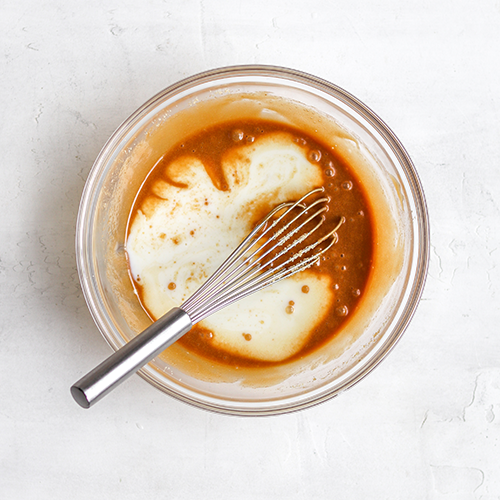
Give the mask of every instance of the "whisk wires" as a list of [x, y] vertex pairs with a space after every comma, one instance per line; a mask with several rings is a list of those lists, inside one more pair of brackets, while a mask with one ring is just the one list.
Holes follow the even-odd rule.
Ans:
[[[318, 263], [322, 255], [338, 241], [337, 231], [344, 221], [343, 216], [333, 230], [315, 240], [310, 237], [324, 224], [329, 199], [325, 196], [308, 204], [304, 201], [317, 193], [325, 192], [323, 187], [311, 191], [295, 202], [285, 202], [273, 209], [253, 230], [214, 273], [181, 307], [190, 317], [193, 325], [221, 309], [257, 291], [289, 277]], [[308, 237], [312, 243], [307, 243]], [[303, 244], [301, 248], [295, 248]]]

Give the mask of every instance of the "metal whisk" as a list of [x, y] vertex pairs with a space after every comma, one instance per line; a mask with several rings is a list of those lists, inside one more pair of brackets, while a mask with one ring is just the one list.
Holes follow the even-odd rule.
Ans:
[[307, 204], [305, 200], [316, 194], [324, 192], [324, 188], [318, 188], [309, 192], [298, 201], [282, 203], [273, 209], [253, 230], [205, 283], [179, 307], [172, 309], [77, 382], [71, 388], [72, 396], [81, 407], [88, 408], [190, 330], [194, 324], [235, 302], [270, 285], [317, 264], [323, 254], [338, 241], [337, 231], [345, 219], [341, 216], [338, 224], [326, 234], [316, 239], [310, 237], [323, 225], [328, 207], [329, 198], [323, 196]]

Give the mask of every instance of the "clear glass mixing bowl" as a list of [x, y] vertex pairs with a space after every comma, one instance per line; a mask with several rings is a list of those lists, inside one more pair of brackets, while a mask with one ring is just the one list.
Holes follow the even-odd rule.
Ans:
[[124, 245], [126, 223], [132, 201], [145, 175], [159, 158], [143, 148], [158, 127], [168, 127], [176, 113], [195, 108], [200, 102], [225, 96], [257, 92], [290, 100], [332, 119], [358, 140], [372, 160], [372, 167], [385, 185], [384, 190], [394, 206], [394, 215], [401, 232], [403, 263], [365, 332], [335, 359], [316, 363], [276, 383], [256, 386], [242, 384], [235, 380], [203, 380], [159, 357], [139, 371], [140, 376], [162, 391], [180, 400], [208, 410], [239, 415], [267, 415], [284, 413], [312, 406], [335, 396], [361, 380], [386, 356], [404, 332], [418, 304], [425, 283], [429, 254], [428, 216], [422, 187], [412, 162], [398, 139], [382, 120], [355, 97], [331, 83], [304, 73], [284, 68], [267, 66], [239, 66], [217, 69], [193, 76], [167, 88], [148, 101], [119, 126], [101, 151], [89, 175], [82, 197], [77, 225], [76, 244], [77, 261], [81, 284], [89, 309], [101, 333], [113, 349], [117, 349], [147, 326], [149, 321], [127, 281]]

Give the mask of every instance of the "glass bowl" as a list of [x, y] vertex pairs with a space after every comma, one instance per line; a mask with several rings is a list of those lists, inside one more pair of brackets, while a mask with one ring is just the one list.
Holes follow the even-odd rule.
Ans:
[[[415, 311], [424, 287], [429, 257], [429, 236], [428, 217], [423, 191], [412, 161], [395, 135], [380, 118], [356, 98], [333, 84], [302, 72], [278, 67], [252, 65], [221, 68], [195, 75], [167, 88], [148, 101], [119, 126], [101, 151], [89, 175], [82, 197], [77, 224], [76, 249], [79, 276], [86, 301], [96, 324], [109, 345], [116, 350], [151, 323], [141, 307], [128, 278], [124, 244], [128, 215], [137, 191], [147, 174], [162, 155], [166, 143], [175, 143], [185, 133], [241, 112], [247, 104], [270, 117], [278, 116], [299, 126], [307, 121], [323, 131], [327, 141], [332, 137], [362, 161], [365, 175], [372, 179], [375, 193], [372, 203], [379, 218], [380, 264], [390, 260], [398, 263], [380, 272], [365, 306], [356, 321], [350, 322], [335, 344], [328, 344], [299, 364], [291, 365], [277, 373], [259, 378], [259, 382], [239, 379], [236, 373], [212, 368], [211, 373], [200, 375], [201, 362], [175, 345], [168, 350], [173, 355], [159, 356], [138, 372], [140, 376], [162, 391], [182, 401], [208, 410], [237, 415], [273, 415], [303, 409], [334, 397], [361, 380], [386, 356], [404, 332]], [[384, 233], [386, 226], [391, 226], [393, 231]]]

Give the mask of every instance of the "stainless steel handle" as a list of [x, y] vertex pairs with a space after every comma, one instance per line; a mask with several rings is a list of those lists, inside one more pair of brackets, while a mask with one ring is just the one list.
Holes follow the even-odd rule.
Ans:
[[130, 341], [82, 378], [71, 387], [71, 393], [76, 402], [84, 408], [88, 408], [101, 399], [123, 381], [190, 330], [192, 325], [189, 315], [180, 308], [174, 308], [167, 313]]

